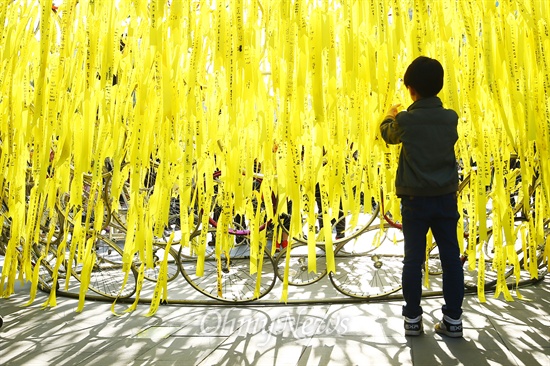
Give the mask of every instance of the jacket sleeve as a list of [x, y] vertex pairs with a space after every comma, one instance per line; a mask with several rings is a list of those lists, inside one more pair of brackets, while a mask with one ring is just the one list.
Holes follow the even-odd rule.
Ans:
[[382, 122], [380, 126], [380, 132], [382, 137], [386, 143], [391, 144], [397, 144], [401, 143], [401, 139], [402, 131], [399, 125], [394, 117], [390, 116], [386, 116]]

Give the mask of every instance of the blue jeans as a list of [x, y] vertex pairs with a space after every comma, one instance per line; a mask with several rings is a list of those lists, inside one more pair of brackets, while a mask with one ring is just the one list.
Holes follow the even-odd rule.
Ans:
[[420, 305], [422, 293], [422, 271], [424, 266], [426, 250], [426, 236], [430, 227], [438, 247], [443, 274], [443, 291], [445, 303], [442, 308], [443, 314], [455, 319], [461, 318], [462, 310], [462, 304], [464, 296], [464, 277], [457, 235], [457, 225], [459, 217], [456, 193], [430, 197], [414, 196], [401, 196], [402, 221], [405, 246], [402, 277], [402, 287], [405, 304], [401, 314], [412, 319], [424, 313]]

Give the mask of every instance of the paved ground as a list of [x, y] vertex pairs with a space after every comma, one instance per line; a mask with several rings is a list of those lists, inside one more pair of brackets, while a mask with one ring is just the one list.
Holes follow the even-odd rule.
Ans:
[[[77, 299], [58, 296], [57, 307], [42, 309], [47, 294], [40, 292], [33, 304], [25, 306], [29, 299], [29, 286], [18, 287], [16, 294], [7, 299], [0, 299], [0, 313], [4, 318], [4, 324], [0, 331], [0, 365], [281, 365], [508, 365], [550, 365], [550, 279], [546, 278], [538, 283], [520, 289], [525, 300], [510, 302], [487, 295], [487, 303], [480, 303], [476, 295], [468, 295], [465, 300], [464, 339], [449, 339], [433, 333], [433, 324], [441, 317], [439, 297], [429, 297], [424, 300], [426, 333], [413, 338], [403, 336], [400, 300], [363, 303], [327, 303], [312, 305], [278, 305], [274, 302], [249, 304], [245, 306], [211, 305], [162, 305], [153, 316], [148, 317], [149, 305], [140, 303], [132, 314], [124, 313], [129, 304], [114, 304], [114, 311], [123, 315], [113, 315], [111, 302], [87, 301], [83, 312], [76, 314]], [[317, 294], [323, 293], [326, 283], [321, 282], [307, 290]]]

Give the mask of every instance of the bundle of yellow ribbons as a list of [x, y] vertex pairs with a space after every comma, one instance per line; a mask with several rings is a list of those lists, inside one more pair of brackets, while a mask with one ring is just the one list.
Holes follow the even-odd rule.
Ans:
[[[217, 195], [223, 209], [217, 231], [221, 240], [217, 255], [231, 247], [226, 235], [233, 214], [242, 213], [255, 222], [273, 219], [286, 210], [286, 200], [292, 200], [291, 236], [301, 229], [301, 216], [314, 226], [315, 187], [318, 183], [324, 200], [331, 208], [325, 215], [337, 215], [339, 204], [354, 217], [360, 210], [359, 193], [380, 202], [381, 190], [388, 199], [386, 209], [399, 216], [399, 201], [392, 192], [398, 148], [386, 146], [378, 137], [378, 124], [391, 103], [410, 103], [400, 80], [407, 65], [420, 54], [440, 59], [446, 70], [443, 104], [461, 115], [457, 155], [471, 178], [468, 192], [462, 195], [461, 206], [470, 218], [470, 242], [463, 249], [483, 273], [484, 259], [480, 245], [487, 234], [486, 187], [493, 184], [491, 222], [495, 243], [494, 265], [501, 273], [507, 263], [517, 263], [517, 253], [509, 243], [520, 232], [527, 253], [544, 239], [543, 219], [550, 217], [549, 131], [550, 127], [550, 3], [532, 0], [505, 1], [337, 0], [215, 0], [63, 1], [53, 11], [51, 0], [1, 1], [0, 6], [0, 179], [4, 216], [1, 225], [11, 224], [0, 287], [3, 296], [10, 296], [16, 279], [38, 281], [28, 252], [40, 235], [43, 216], [54, 212], [58, 197], [70, 193], [65, 211], [77, 218], [67, 248], [82, 266], [81, 309], [87, 288], [85, 274], [94, 263], [93, 233], [101, 230], [105, 206], [116, 212], [123, 183], [129, 182], [130, 204], [124, 254], [126, 272], [137, 254], [145, 267], [152, 265], [152, 238], [165, 227], [170, 200], [176, 196], [182, 208], [194, 205], [207, 217], [213, 195]], [[529, 211], [533, 218], [520, 228], [514, 226], [510, 195], [515, 180], [509, 168], [511, 156], [518, 158], [522, 182], [540, 181], [534, 193], [523, 183], [521, 197], [536, 197]], [[109, 197], [86, 203], [96, 219], [81, 218], [83, 177], [91, 177], [91, 198], [104, 190], [103, 167], [106, 160], [114, 166]], [[259, 165], [263, 176], [261, 197], [279, 196], [278, 206], [258, 213], [251, 204], [253, 172]], [[147, 198], [141, 189], [152, 160], [158, 164], [155, 191]], [[193, 212], [181, 209], [182, 243], [187, 242], [194, 223]], [[252, 232], [251, 251], [259, 252], [265, 237]], [[212, 172], [221, 170], [224, 185], [213, 191]], [[335, 270], [331, 241], [327, 239], [327, 270]], [[497, 284], [497, 293], [511, 299], [504, 277]], [[157, 295], [166, 297], [165, 283], [159, 284]], [[309, 240], [310, 256], [315, 256], [315, 241]], [[536, 276], [536, 263], [527, 268]], [[286, 284], [280, 299], [287, 300]], [[56, 304], [54, 293], [48, 305]]]

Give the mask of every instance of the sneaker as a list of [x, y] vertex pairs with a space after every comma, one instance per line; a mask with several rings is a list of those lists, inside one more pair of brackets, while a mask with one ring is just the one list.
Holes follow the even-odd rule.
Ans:
[[404, 322], [405, 335], [408, 336], [417, 336], [423, 333], [423, 328], [422, 317], [420, 314], [419, 316], [415, 318], [411, 318], [405, 317]]
[[288, 245], [288, 240], [284, 240], [280, 243], [276, 242], [276, 251], [279, 251], [286, 248]]
[[461, 319], [456, 320], [449, 317], [445, 315], [441, 321], [435, 324], [435, 332], [441, 334], [454, 338], [459, 338], [463, 336], [463, 332], [462, 321]]

